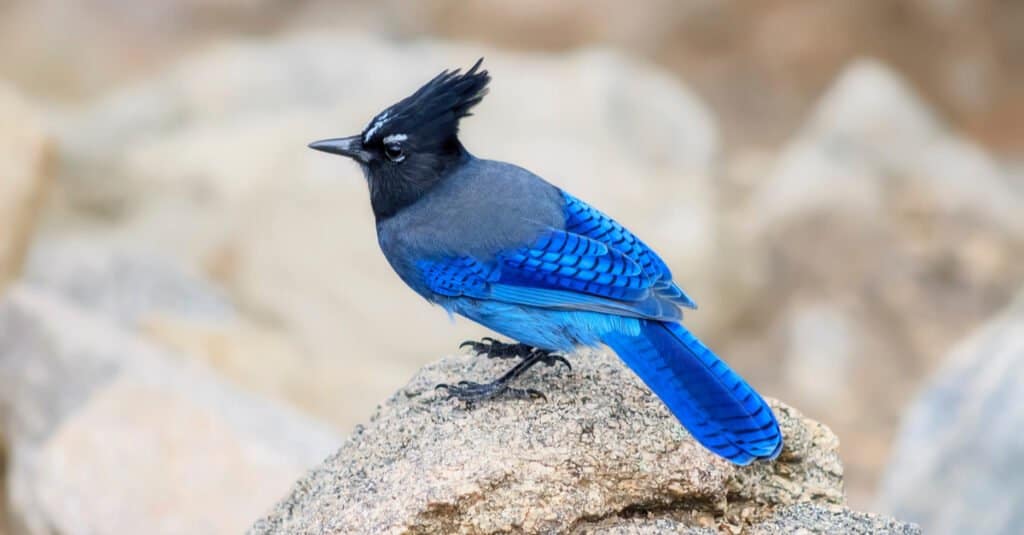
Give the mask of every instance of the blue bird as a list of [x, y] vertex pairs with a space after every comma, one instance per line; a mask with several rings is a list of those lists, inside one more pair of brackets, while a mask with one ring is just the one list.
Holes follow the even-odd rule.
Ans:
[[310, 148], [351, 158], [360, 165], [367, 181], [381, 251], [402, 280], [425, 299], [518, 341], [504, 344], [488, 338], [467, 344], [486, 356], [524, 359], [492, 383], [461, 382], [456, 385], [437, 385], [467, 403], [502, 396], [517, 398], [543, 397], [538, 390], [513, 388], [511, 382], [536, 364], [569, 364], [563, 356], [579, 346], [608, 345], [648, 385], [693, 436], [707, 449], [739, 465], [779, 456], [783, 441], [774, 413], [758, 393], [682, 325], [681, 307], [695, 308], [694, 302], [674, 283], [668, 266], [652, 249], [614, 219], [523, 168], [507, 163], [476, 158], [465, 149], [458, 137], [458, 125], [485, 96], [490, 77], [479, 60], [467, 72], [445, 70], [411, 95], [376, 115], [360, 135], [312, 142]]

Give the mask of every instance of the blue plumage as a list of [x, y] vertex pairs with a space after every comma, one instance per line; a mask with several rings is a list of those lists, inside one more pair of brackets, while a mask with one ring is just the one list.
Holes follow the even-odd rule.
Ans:
[[663, 260], [649, 247], [612, 218], [567, 193], [562, 192], [565, 203], [565, 231], [582, 235], [605, 243], [633, 259], [637, 262], [657, 293], [683, 306], [696, 309], [696, 305], [672, 280], [671, 272]]
[[662, 400], [697, 440], [708, 449], [738, 464], [745, 465], [758, 458], [774, 459], [782, 449], [782, 438], [775, 417], [767, 403], [737, 374], [680, 324], [642, 320], [639, 335], [618, 332], [607, 335], [604, 340]]
[[[777, 457], [783, 442], [774, 414], [762, 398], [738, 375], [678, 323], [682, 318], [680, 307], [696, 308], [694, 302], [675, 284], [668, 266], [653, 250], [615, 220], [521, 167], [473, 157], [457, 139], [457, 124], [482, 97], [489, 77], [478, 64], [465, 74], [445, 72], [405, 100], [377, 115], [361, 135], [316, 142], [311, 147], [351, 157], [360, 163], [368, 182], [381, 250], [400, 277], [424, 298], [534, 348], [525, 362], [552, 362], [550, 351], [570, 352], [577, 346], [609, 345], [642, 379], [702, 445], [737, 464]], [[447, 388], [474, 399], [504, 391], [525, 392], [508, 387], [508, 382], [530, 366], [520, 366], [491, 384]]]

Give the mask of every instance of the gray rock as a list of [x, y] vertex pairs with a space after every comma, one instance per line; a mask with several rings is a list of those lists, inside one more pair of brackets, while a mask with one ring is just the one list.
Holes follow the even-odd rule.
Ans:
[[115, 534], [120, 533], [221, 533], [241, 531], [306, 469], [322, 459], [340, 441], [331, 431], [291, 410], [254, 397], [215, 380], [204, 367], [157, 350], [140, 339], [121, 330], [121, 326], [44, 291], [22, 285], [13, 287], [0, 307], [0, 433], [7, 456], [6, 489], [17, 533]]
[[942, 211], [967, 210], [1024, 236], [1024, 218], [1018, 217], [1024, 200], [1011, 185], [1004, 171], [984, 150], [952, 132], [899, 75], [880, 62], [863, 59], [853, 63], [844, 70], [817, 105], [813, 115], [794, 140], [782, 152], [775, 170], [760, 186], [754, 207], [757, 225], [769, 225], [808, 211], [839, 210], [870, 214], [884, 211], [895, 181], [903, 180], [922, 185]]
[[37, 238], [32, 246], [22, 277], [24, 283], [34, 289], [45, 290], [95, 316], [108, 318], [149, 342], [183, 357], [201, 362], [223, 377], [229, 378], [252, 392], [276, 399], [286, 399], [294, 406], [327, 423], [345, 422], [351, 417], [337, 404], [339, 388], [348, 386], [345, 396], [365, 395], [367, 387], [358, 381], [349, 386], [343, 383], [355, 367], [341, 360], [309, 362], [288, 336], [272, 326], [257, 323], [240, 314], [221, 287], [207, 280], [176, 258], [153, 249], [124, 243], [116, 237], [84, 231], [69, 236]]
[[208, 322], [222, 321], [234, 316], [234, 308], [221, 290], [166, 256], [156, 252], [121, 246], [93, 237], [36, 240], [31, 249], [24, 270], [23, 279], [28, 284], [48, 290], [81, 307], [134, 327], [144, 320], [157, 314]]
[[829, 535], [919, 535], [922, 531], [917, 525], [901, 522], [887, 516], [854, 511], [842, 506], [805, 502], [778, 508], [768, 519], [748, 526], [723, 524], [717, 530], [710, 527], [696, 527], [686, 522], [667, 518], [616, 518], [601, 524], [579, 528], [574, 533], [593, 535], [660, 535], [664, 534], [713, 535], [719, 533], [746, 533], [750, 535], [810, 535], [814, 534]]
[[622, 517], [618, 516], [604, 520], [579, 526], [571, 533], [582, 535], [649, 535], [670, 533], [688, 535], [716, 535], [719, 531], [709, 527], [698, 527], [684, 521], [667, 518], [652, 517], [648, 518]]
[[920, 535], [923, 529], [916, 525], [899, 521], [889, 517], [870, 513], [855, 512], [844, 508], [813, 503], [802, 503], [782, 508], [767, 520], [752, 527], [749, 531], [749, 535], [785, 535], [798, 534], [807, 535], [814, 534], [831, 535], [835, 534], [864, 535]]
[[1013, 305], [958, 346], [907, 412], [881, 488], [878, 507], [919, 523], [928, 533], [943, 534], [967, 533], [1006, 534], [1020, 533], [1024, 520], [1024, 473], [1021, 469], [1021, 459], [1024, 455], [1024, 309], [1024, 292]]
[[301, 480], [269, 516], [257, 522], [250, 533], [552, 533], [557, 532], [602, 533], [708, 532], [707, 528], [746, 527], [769, 517], [780, 506], [809, 501], [821, 504], [842, 504], [842, 469], [837, 456], [838, 440], [828, 429], [780, 403], [774, 403], [787, 443], [778, 461], [738, 468], [698, 446], [661, 404], [614, 356], [589, 352], [574, 359], [574, 370], [545, 368], [522, 379], [522, 386], [544, 390], [547, 401], [493, 401], [469, 408], [436, 392], [433, 385], [462, 379], [485, 380], [509, 365], [474, 356], [451, 357], [428, 366], [392, 397], [332, 457]]

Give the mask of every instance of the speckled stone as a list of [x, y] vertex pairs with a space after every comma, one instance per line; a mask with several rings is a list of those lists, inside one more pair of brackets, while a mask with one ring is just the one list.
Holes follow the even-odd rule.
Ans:
[[465, 379], [480, 381], [499, 375], [510, 363], [466, 355], [451, 357], [423, 368], [406, 386], [387, 400], [364, 426], [359, 427], [335, 455], [298, 482], [276, 509], [252, 528], [251, 533], [623, 533], [744, 531], [767, 519], [766, 534], [777, 525], [788, 526], [807, 515], [772, 517], [782, 507], [801, 502], [842, 505], [842, 468], [837, 455], [838, 441], [828, 428], [777, 402], [773, 402], [787, 443], [778, 461], [737, 468], [700, 447], [640, 381], [614, 357], [600, 353], [584, 353], [571, 358], [575, 369], [543, 368], [521, 379], [520, 386], [541, 389], [548, 400], [496, 400], [469, 407], [434, 390], [434, 384]]

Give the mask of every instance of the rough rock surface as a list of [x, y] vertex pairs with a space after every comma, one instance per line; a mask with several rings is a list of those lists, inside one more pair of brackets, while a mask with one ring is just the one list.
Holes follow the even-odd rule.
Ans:
[[919, 526], [899, 521], [887, 516], [870, 513], [855, 512], [844, 508], [813, 503], [801, 503], [782, 508], [767, 520], [752, 527], [749, 535], [775, 535], [810, 534], [835, 535], [839, 534], [854, 535], [919, 535], [923, 532]]
[[15, 285], [0, 306], [0, 437], [8, 457], [5, 485], [16, 533], [116, 534], [121, 533], [227, 533], [241, 531], [298, 476], [329, 453], [340, 441], [332, 432], [286, 408], [256, 398], [213, 379], [205, 368], [159, 351], [112, 323], [42, 290]]
[[973, 532], [999, 535], [1020, 533], [1024, 520], [1024, 472], [1020, 468], [1024, 447], [1024, 291], [1013, 305], [958, 346], [907, 412], [880, 493], [878, 508], [919, 523], [927, 533], [952, 534]]
[[[474, 356], [452, 357], [426, 367], [377, 411], [365, 427], [360, 427], [335, 455], [300, 481], [270, 516], [258, 522], [250, 533], [471, 533], [526, 532], [630, 533], [671, 532], [680, 526], [741, 529], [768, 519], [765, 530], [800, 522], [800, 514], [769, 520], [779, 507], [802, 502], [843, 504], [842, 469], [837, 456], [838, 440], [828, 429], [782, 404], [774, 403], [787, 443], [777, 463], [762, 463], [739, 469], [699, 447], [662, 405], [616, 358], [598, 352], [576, 355], [574, 371], [549, 367], [522, 379], [522, 386], [543, 389], [548, 400], [488, 402], [469, 408], [433, 389], [435, 384], [463, 379], [482, 380], [497, 374], [509, 364]], [[844, 510], [844, 522], [862, 522]]]
[[10, 87], [0, 80], [0, 291], [18, 275], [35, 225], [52, 170], [52, 139], [43, 126], [42, 117]]

